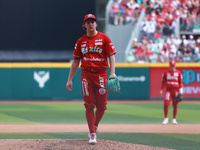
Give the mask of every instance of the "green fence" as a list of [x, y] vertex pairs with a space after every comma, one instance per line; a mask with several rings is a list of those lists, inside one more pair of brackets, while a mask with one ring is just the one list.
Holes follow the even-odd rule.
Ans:
[[[0, 63], [0, 100], [52, 100], [56, 101], [63, 100], [71, 101], [76, 100], [82, 100], [82, 91], [80, 77], [81, 69], [79, 68], [73, 79], [73, 89], [71, 93], [66, 90], [66, 84], [71, 64], [69, 63]], [[121, 93], [111, 94], [108, 95], [108, 100], [151, 100], [152, 95], [150, 93], [154, 87], [152, 86], [150, 91], [150, 72], [152, 72], [151, 67], [160, 67], [161, 69], [164, 67], [168, 67], [168, 64], [116, 64], [116, 73], [119, 79], [121, 87]], [[177, 66], [183, 67], [195, 67], [199, 68], [200, 64], [177, 64]], [[155, 93], [159, 93], [159, 86], [157, 92]], [[108, 70], [108, 76], [109, 74], [109, 68]], [[193, 71], [198, 71], [198, 69]]]
[[138, 68], [121, 67], [117, 67], [116, 69], [116, 73], [119, 79], [120, 83], [121, 89], [120, 93], [114, 94], [108, 94], [108, 99], [113, 100], [145, 100], [149, 99], [149, 68], [144, 67]]
[[[81, 69], [79, 68], [76, 74], [73, 79], [73, 89], [71, 93], [66, 90], [66, 85], [67, 79], [70, 69], [70, 64], [59, 64], [53, 63], [55, 64], [47, 63], [49, 64], [41, 63], [42, 64], [27, 63], [23, 64], [23, 63], [14, 64], [10, 63], [11, 64], [0, 64], [0, 100], [82, 100], [82, 90], [81, 86], [80, 77]], [[134, 68], [120, 67], [116, 68], [116, 72], [119, 78], [121, 86], [121, 92], [116, 94], [109, 94], [108, 97], [109, 100], [118, 100], [149, 99], [149, 78], [148, 74], [149, 72], [149, 68]]]

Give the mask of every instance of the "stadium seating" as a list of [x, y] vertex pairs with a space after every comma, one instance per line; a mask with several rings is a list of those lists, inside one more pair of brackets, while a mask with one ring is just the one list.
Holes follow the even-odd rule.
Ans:
[[[127, 54], [126, 59], [127, 62], [140, 62], [138, 63], [147, 62], [155, 63], [160, 62], [167, 62], [174, 58], [178, 62], [200, 62], [200, 44], [198, 36], [195, 32], [200, 31], [200, 5], [198, 0], [176, 0], [178, 1], [167, 0], [114, 0], [112, 6], [111, 10], [109, 15], [110, 19], [109, 23], [115, 25], [113, 26], [118, 26], [130, 24], [135, 25], [140, 14], [139, 10], [144, 9], [146, 14], [144, 20], [140, 23], [141, 30], [140, 35], [137, 40], [138, 46], [133, 48], [132, 46]], [[179, 30], [177, 33], [175, 29], [178, 24], [179, 26]], [[165, 42], [170, 46], [166, 47]], [[153, 43], [149, 44], [152, 39]]]

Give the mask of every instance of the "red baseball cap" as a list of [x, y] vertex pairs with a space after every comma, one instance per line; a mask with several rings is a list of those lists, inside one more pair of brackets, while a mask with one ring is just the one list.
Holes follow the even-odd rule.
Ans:
[[85, 14], [84, 20], [84, 24], [87, 19], [92, 19], [96, 21], [96, 19], [95, 15], [91, 14], [87, 14], [86, 16]]
[[171, 60], [169, 63], [170, 66], [175, 66], [176, 64], [175, 60]]

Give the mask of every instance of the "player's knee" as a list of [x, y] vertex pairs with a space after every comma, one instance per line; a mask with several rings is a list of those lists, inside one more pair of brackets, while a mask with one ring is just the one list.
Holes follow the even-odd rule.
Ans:
[[175, 100], [172, 104], [174, 108], [177, 108], [178, 106], [178, 102], [175, 102]]
[[167, 107], [168, 107], [170, 103], [168, 101], [164, 101], [164, 106]]
[[84, 105], [87, 110], [92, 109], [96, 108], [95, 107], [95, 105], [89, 104], [84, 104]]
[[102, 112], [106, 110], [108, 108], [105, 106], [101, 107], [97, 107], [97, 110]]

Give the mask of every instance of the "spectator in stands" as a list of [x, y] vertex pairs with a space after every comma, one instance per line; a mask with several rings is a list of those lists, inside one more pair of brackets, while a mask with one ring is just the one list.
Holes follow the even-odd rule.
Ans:
[[153, 37], [154, 37], [154, 40], [157, 40], [158, 38], [162, 38], [161, 29], [160, 31], [157, 27], [156, 30]]
[[139, 44], [137, 38], [134, 38], [132, 46], [129, 52], [127, 57], [126, 58], [127, 61], [130, 62], [135, 62], [136, 60], [136, 53], [137, 49], [139, 46]]
[[175, 34], [175, 28], [177, 23], [175, 19], [173, 19], [170, 27], [172, 31], [172, 34]]
[[193, 56], [194, 54], [194, 47], [192, 47], [188, 42], [187, 48], [192, 54]]
[[195, 21], [192, 17], [188, 17], [186, 22], [187, 24], [186, 31], [191, 32], [193, 31], [195, 25]]
[[187, 10], [186, 8], [182, 14], [181, 13], [180, 22], [180, 30], [182, 31], [186, 31], [187, 27]]
[[192, 2], [190, 1], [192, 0], [187, 0], [187, 5], [189, 12], [192, 12], [194, 7], [193, 6]]
[[196, 40], [197, 47], [199, 47], [200, 49], [200, 35]]
[[188, 43], [188, 42], [185, 35], [183, 35], [182, 38], [181, 45], [182, 43], [184, 47], [186, 47]]
[[182, 54], [183, 52], [183, 62], [191, 62], [192, 60], [192, 56], [193, 54], [191, 49], [188, 48], [190, 47], [184, 47], [183, 50]]
[[200, 50], [196, 43], [194, 45], [194, 53], [195, 61], [198, 62], [200, 61]]
[[172, 43], [170, 45], [169, 58], [169, 62], [171, 60], [175, 60], [176, 58], [177, 52], [177, 48], [172, 40]]
[[170, 36], [172, 33], [172, 29], [171, 29], [169, 24], [166, 22], [165, 21], [163, 28], [163, 35], [168, 36]]
[[146, 47], [148, 43], [147, 37], [145, 36], [144, 36], [140, 45], [144, 45]]
[[[151, 56], [153, 56], [153, 54], [152, 50], [147, 48], [146, 51], [146, 55], [145, 53], [147, 61], [148, 62], [154, 62], [155, 58]], [[156, 59], [157, 59], [157, 58], [156, 57]]]
[[163, 44], [163, 46], [161, 50], [161, 51], [158, 56], [158, 61], [161, 62], [168, 62], [169, 58], [169, 52], [170, 46], [168, 42], [167, 44], [167, 40], [166, 38]]
[[136, 62], [135, 52], [131, 49], [128, 53], [128, 55], [126, 57], [127, 62]]
[[154, 23], [151, 19], [151, 15], [147, 15], [147, 19], [146, 26], [143, 28], [146, 34], [147, 38], [147, 40], [149, 40], [154, 36], [155, 30], [155, 26], [156, 28], [155, 21]]
[[150, 62], [154, 62], [153, 63], [158, 61], [158, 54], [156, 50], [155, 52], [155, 44], [154, 44], [152, 39], [150, 39], [146, 47], [147, 47], [147, 53], [146, 53], [148, 61]]
[[127, 5], [129, 8], [134, 10], [134, 9], [139, 7], [139, 5], [134, 1], [136, 0], [129, 0], [127, 3]]
[[139, 18], [141, 10], [140, 11], [139, 7], [136, 7], [134, 11], [134, 16], [133, 16], [135, 21], [134, 21], [133, 25], [135, 25], [137, 22]]
[[137, 48], [139, 45], [137, 38], [134, 38], [132, 46], [132, 49], [137, 49]]
[[186, 37], [187, 36], [183, 35], [182, 36], [181, 42], [178, 48], [178, 52], [179, 50], [182, 54], [183, 52], [184, 47], [187, 47], [187, 43], [188, 43], [186, 39]]
[[171, 25], [173, 20], [173, 16], [171, 12], [170, 12], [166, 13], [165, 23], [166, 21], [170, 27]]
[[164, 25], [165, 21], [165, 14], [161, 11], [156, 11], [156, 18], [155, 16], [157, 24], [162, 27]]
[[146, 33], [144, 29], [146, 28], [147, 23], [147, 19], [145, 17], [143, 21], [141, 21], [140, 28], [140, 33], [141, 37], [139, 41], [141, 41], [142, 40], [145, 35], [146, 37]]
[[154, 3], [150, 2], [147, 7], [146, 9], [146, 13], [147, 15], [151, 15], [152, 11], [154, 11], [153, 4]]
[[163, 44], [162, 51], [166, 51], [164, 52], [169, 54], [170, 45], [168, 41], [167, 43], [167, 39], [165, 39]]
[[150, 39], [146, 47], [148, 47], [146, 48], [150, 50], [153, 51], [154, 48], [154, 44], [152, 39]]
[[178, 49], [181, 43], [181, 40], [178, 35], [176, 35], [174, 40], [174, 44], [175, 44]]
[[160, 38], [154, 43], [154, 50], [152, 50], [158, 54], [160, 53], [163, 47], [163, 43], [162, 40], [164, 39]]
[[172, 3], [173, 7], [178, 8], [179, 4], [179, 0], [173, 0]]
[[134, 19], [134, 10], [131, 8], [132, 7], [127, 5], [126, 11], [125, 14], [125, 24], [133, 24], [135, 20]]
[[195, 42], [193, 35], [190, 35], [188, 41], [188, 45], [189, 43], [190, 47], [194, 48]]
[[116, 15], [118, 11], [118, 9], [114, 6], [116, 5], [112, 5], [112, 6], [109, 13], [109, 23], [112, 24], [117, 24], [118, 21]]
[[143, 45], [142, 45], [138, 47], [136, 51], [136, 58], [137, 62], [142, 63], [147, 62], [146, 49], [147, 48]]
[[123, 9], [121, 9], [120, 4], [118, 0], [114, 0], [112, 7], [111, 7], [109, 16], [110, 18], [110, 23], [114, 24], [115, 25], [122, 25], [123, 23], [123, 17], [124, 13], [123, 15]]
[[174, 35], [172, 34], [171, 33], [170, 37], [167, 38], [167, 42], [170, 46], [171, 45], [173, 41], [174, 44], [175, 38], [174, 40]]

